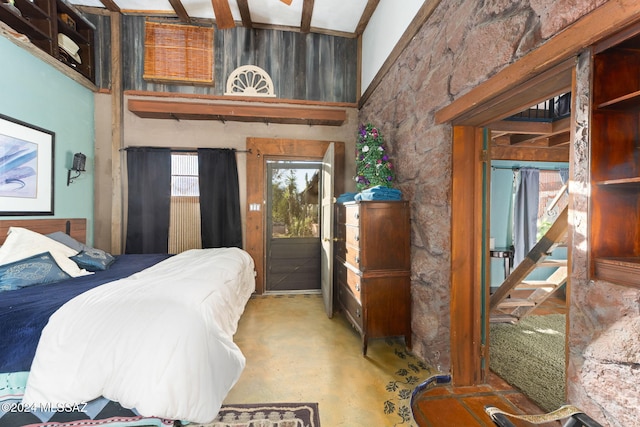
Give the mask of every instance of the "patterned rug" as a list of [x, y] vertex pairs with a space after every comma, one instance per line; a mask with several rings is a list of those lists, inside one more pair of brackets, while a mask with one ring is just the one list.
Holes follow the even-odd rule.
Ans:
[[224, 405], [213, 423], [207, 424], [201, 427], [320, 427], [320, 422], [318, 408], [318, 403], [276, 403], [272, 404], [250, 404]]
[[411, 399], [413, 390], [424, 378], [429, 377], [433, 374], [433, 370], [422, 361], [408, 351], [404, 345], [396, 340], [386, 339], [385, 344], [393, 348], [394, 354], [403, 366], [394, 372], [393, 379], [388, 382], [386, 386], [386, 390], [389, 394], [388, 399], [383, 402], [383, 410], [385, 414], [397, 417], [393, 425], [395, 427], [415, 427], [416, 425], [411, 409]]
[[[136, 411], [124, 408], [115, 402], [102, 398], [74, 407], [67, 407], [52, 411], [31, 411], [21, 403], [22, 393], [2, 394], [10, 389], [3, 387], [2, 376], [7, 377], [7, 374], [0, 374], [0, 427], [149, 427], [172, 427], [181, 426], [179, 422], [160, 418], [140, 416]], [[216, 419], [211, 423], [205, 425], [185, 424], [190, 427], [320, 427], [320, 422], [317, 403], [274, 403], [272, 404], [251, 404], [223, 405]], [[6, 385], [11, 382], [4, 378]]]

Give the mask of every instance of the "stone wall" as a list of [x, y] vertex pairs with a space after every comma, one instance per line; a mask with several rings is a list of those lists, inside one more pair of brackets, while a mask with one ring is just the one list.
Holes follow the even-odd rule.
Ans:
[[[362, 107], [359, 116], [360, 123], [370, 122], [381, 129], [396, 167], [398, 186], [412, 205], [412, 279], [414, 352], [441, 371], [450, 370], [450, 239], [451, 187], [452, 130], [450, 125], [435, 125], [434, 113], [519, 58], [540, 46], [560, 31], [605, 2], [589, 0], [556, 1], [552, 0], [499, 0], [480, 2], [473, 0], [453, 0], [442, 2]], [[639, 425], [640, 389], [640, 291], [600, 282], [589, 282], [586, 250], [588, 191], [588, 114], [583, 114], [576, 130], [576, 141], [572, 149], [571, 185], [572, 267], [571, 275], [568, 390], [568, 401], [583, 408], [606, 426]], [[581, 58], [583, 89], [578, 106], [588, 113], [588, 74], [584, 81], [585, 58]]]

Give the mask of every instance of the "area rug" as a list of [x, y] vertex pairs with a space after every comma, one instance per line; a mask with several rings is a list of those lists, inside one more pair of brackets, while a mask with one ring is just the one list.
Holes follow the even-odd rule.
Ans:
[[[166, 419], [140, 416], [136, 411], [124, 408], [115, 402], [102, 398], [72, 408], [67, 406], [63, 410], [49, 411], [30, 411], [21, 404], [22, 394], [3, 395], [4, 384], [0, 381], [0, 427], [173, 427], [181, 425], [181, 423]], [[223, 405], [214, 421], [205, 425], [189, 423], [184, 425], [190, 427], [321, 427], [317, 403], [269, 403], [267, 404], [251, 404]]]
[[491, 323], [490, 328], [490, 369], [510, 384], [519, 389], [545, 411], [552, 411], [565, 404], [565, 317], [561, 313], [541, 316], [534, 315], [525, 317], [516, 324], [502, 323]]
[[318, 408], [318, 403], [274, 403], [272, 404], [249, 404], [223, 405], [216, 419], [211, 423], [202, 427], [320, 427], [320, 422]]

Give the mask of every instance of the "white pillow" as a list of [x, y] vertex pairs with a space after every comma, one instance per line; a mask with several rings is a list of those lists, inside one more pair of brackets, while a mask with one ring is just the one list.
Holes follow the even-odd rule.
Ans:
[[62, 270], [73, 277], [83, 276], [91, 273], [79, 268], [77, 264], [72, 260], [68, 258], [77, 254], [77, 252], [69, 247], [39, 233], [20, 227], [9, 227], [8, 236], [4, 243], [0, 248], [0, 265], [6, 264], [45, 252], [50, 252]]

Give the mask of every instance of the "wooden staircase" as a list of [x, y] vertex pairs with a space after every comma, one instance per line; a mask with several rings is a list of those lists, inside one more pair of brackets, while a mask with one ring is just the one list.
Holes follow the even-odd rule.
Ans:
[[[507, 322], [514, 323], [526, 316], [553, 294], [559, 288], [566, 283], [568, 275], [567, 260], [548, 259], [555, 248], [565, 244], [567, 233], [568, 208], [565, 208], [548, 231], [530, 251], [523, 260], [505, 280], [499, 288], [491, 295], [489, 303], [490, 322]], [[534, 270], [543, 267], [558, 267], [546, 280], [526, 280], [527, 276]], [[525, 294], [528, 296], [521, 298], [512, 298], [511, 294]]]

